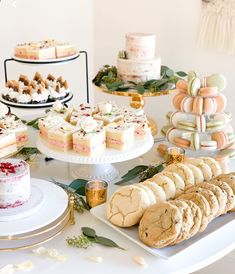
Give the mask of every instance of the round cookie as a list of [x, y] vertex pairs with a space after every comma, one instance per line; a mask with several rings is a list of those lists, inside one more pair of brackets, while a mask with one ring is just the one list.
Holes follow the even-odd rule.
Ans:
[[166, 246], [177, 238], [181, 230], [182, 222], [182, 216], [179, 209], [175, 206], [171, 204], [166, 202], [162, 202], [162, 203], [154, 205], [148, 208], [145, 212], [140, 222], [139, 227], [139, 236], [140, 240], [150, 247], [161, 248]]
[[182, 215], [182, 224], [180, 232], [178, 236], [174, 241], [170, 243], [170, 245], [174, 245], [179, 243], [186, 239], [189, 233], [191, 228], [194, 224], [193, 216], [191, 210], [189, 206], [185, 201], [179, 200], [172, 200], [168, 202], [176, 206], [180, 211]]
[[174, 196], [177, 196], [181, 194], [181, 192], [182, 194], [185, 188], [185, 184], [183, 180], [177, 173], [168, 171], [162, 171], [161, 174], [169, 178], [174, 182], [176, 189], [176, 195]]
[[111, 223], [120, 227], [129, 227], [137, 224], [140, 220], [145, 210], [149, 205], [149, 198], [145, 190], [142, 189], [135, 186], [124, 186], [119, 189], [113, 193], [108, 203], [106, 214], [107, 214], [107, 218]]
[[139, 188], [142, 188], [146, 193], [148, 195], [149, 201], [149, 206], [154, 204], [156, 203], [156, 199], [154, 194], [152, 190], [151, 190], [147, 187], [141, 184], [135, 184], [133, 185]]
[[189, 185], [194, 185], [194, 178], [193, 173], [189, 167], [184, 164], [180, 163], [176, 163], [178, 164], [174, 164], [168, 165], [165, 169], [165, 171], [169, 171], [177, 173], [183, 180], [185, 183], [186, 188]]
[[219, 164], [216, 160], [210, 157], [201, 157], [201, 158], [205, 164], [207, 164], [210, 168], [212, 172], [212, 178], [213, 178], [221, 174], [222, 172], [221, 166]]
[[199, 231], [201, 232], [205, 230], [209, 222], [208, 218], [210, 215], [210, 208], [209, 203], [204, 196], [198, 193], [186, 193], [179, 196], [179, 199], [192, 201], [193, 202], [197, 205], [198, 205], [200, 209], [202, 214], [202, 218], [200, 227]]
[[202, 188], [207, 189], [213, 192], [217, 199], [219, 207], [218, 211], [216, 216], [219, 216], [224, 212], [227, 200], [227, 196], [221, 189], [221, 188], [213, 184], [206, 182], [203, 183], [199, 185]]
[[194, 177], [194, 183], [197, 184], [202, 183], [204, 181], [204, 177], [202, 171], [196, 166], [192, 164], [186, 163], [184, 164], [189, 167], [193, 173]]
[[216, 217], [219, 210], [219, 205], [216, 197], [213, 192], [207, 189], [203, 188], [202, 188], [199, 186], [194, 186], [196, 187], [192, 187], [188, 189], [187, 189], [185, 193], [198, 193], [205, 197], [209, 204], [210, 208], [210, 215], [208, 216], [208, 220], [209, 222]]
[[165, 176], [160, 173], [159, 173], [155, 175], [151, 178], [151, 182], [152, 181], [158, 185], [158, 186], [162, 187], [165, 192], [166, 196], [167, 201], [168, 200], [175, 197], [176, 193], [176, 188], [174, 183], [169, 177]]
[[191, 238], [192, 237], [196, 234], [197, 234], [200, 228], [202, 219], [202, 214], [200, 208], [193, 202], [188, 200], [184, 200], [189, 206], [191, 210], [191, 212], [193, 219], [193, 224], [186, 238], [187, 239]]
[[227, 198], [226, 205], [224, 211], [220, 215], [225, 214], [229, 211], [233, 209], [235, 205], [235, 198], [232, 190], [230, 186], [226, 183], [222, 181], [213, 180], [209, 182], [221, 188], [221, 189], [225, 194], [226, 192]]
[[212, 172], [209, 166], [210, 165], [205, 164], [207, 163], [202, 162], [198, 164], [197, 163], [197, 167], [201, 170], [205, 181], [210, 181], [212, 178]]
[[161, 201], [166, 201], [166, 196], [165, 192], [162, 187], [159, 186], [155, 183], [150, 180], [147, 180], [141, 183], [141, 184], [147, 187], [151, 190], [152, 190], [153, 194], [155, 195], [156, 203], [163, 202]]
[[[235, 197], [235, 175], [229, 174], [221, 174], [221, 175], [215, 178], [215, 180], [220, 180], [228, 184], [231, 188], [233, 192], [233, 193]], [[234, 212], [235, 211], [235, 207], [230, 210], [232, 212]]]

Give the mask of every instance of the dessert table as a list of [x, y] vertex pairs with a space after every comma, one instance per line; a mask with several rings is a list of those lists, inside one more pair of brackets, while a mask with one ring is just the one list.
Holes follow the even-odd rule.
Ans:
[[[33, 254], [32, 249], [28, 249], [20, 251], [0, 252], [0, 269], [7, 264], [17, 264], [30, 259], [33, 263], [34, 267], [31, 273], [40, 274], [38, 273], [50, 274], [54, 273], [58, 274], [67, 273], [71, 274], [85, 271], [88, 273], [122, 273], [144, 273], [142, 272], [163, 274], [170, 273], [189, 273], [196, 272], [201, 274], [210, 273], [222, 273], [225, 269], [227, 273], [233, 273], [235, 252], [232, 252], [235, 247], [235, 222], [231, 223], [226, 232], [221, 238], [221, 245], [224, 249], [219, 249], [217, 244], [212, 237], [207, 237], [204, 242], [203, 249], [200, 245], [192, 251], [189, 249], [182, 253], [173, 257], [172, 259], [166, 260], [153, 256], [143, 249], [127, 239], [94, 217], [88, 212], [81, 214], [75, 213], [76, 225], [71, 225], [61, 234], [52, 240], [42, 245], [50, 249], [55, 248], [62, 253], [68, 256], [67, 262], [59, 262], [54, 259]], [[31, 165], [31, 177], [49, 180], [53, 178], [61, 182], [70, 183], [72, 179], [70, 172], [70, 164], [54, 160], [45, 163], [45, 156], [41, 155], [35, 159]], [[85, 226], [95, 228], [98, 234], [109, 238], [113, 240], [121, 246], [128, 250], [125, 251], [115, 248], [104, 247], [99, 245], [92, 246], [87, 249], [78, 249], [71, 247], [66, 244], [66, 238], [81, 234], [80, 227]], [[122, 175], [129, 169], [136, 165], [144, 163], [149, 164], [157, 159], [154, 145], [152, 149], [145, 155], [129, 161], [115, 164]], [[145, 268], [136, 264], [131, 258], [137, 255], [143, 257], [148, 265]], [[37, 138], [37, 131], [30, 128], [31, 144], [35, 146]], [[103, 263], [98, 263], [90, 260], [89, 257], [98, 256], [103, 258]], [[116, 187], [111, 183], [109, 183], [109, 193], [112, 193]], [[231, 162], [231, 170], [235, 170], [235, 161]], [[19, 273], [24, 271], [16, 271]]]

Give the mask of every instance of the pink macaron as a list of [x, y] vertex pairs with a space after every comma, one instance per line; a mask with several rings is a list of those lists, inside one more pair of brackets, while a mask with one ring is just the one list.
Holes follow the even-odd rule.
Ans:
[[177, 88], [179, 92], [183, 92], [186, 93], [188, 88], [188, 84], [187, 81], [181, 79], [179, 80], [178, 80], [176, 84], [176, 88]]
[[201, 133], [206, 131], [206, 120], [204, 115], [197, 115], [196, 118], [196, 122], [197, 130], [200, 134]]
[[193, 104], [194, 98], [189, 96], [185, 96], [187, 97], [184, 97], [181, 103], [181, 111], [188, 113], [191, 113], [193, 109]]
[[217, 104], [217, 112], [223, 112], [225, 109], [227, 105], [227, 101], [226, 97], [222, 94], [218, 94], [220, 95], [214, 97], [215, 100]]
[[201, 149], [203, 150], [212, 151], [217, 149], [217, 142], [212, 140], [203, 140], [205, 141], [201, 141]]
[[172, 102], [174, 107], [178, 110], [182, 109], [181, 108], [181, 103], [183, 99], [187, 96], [185, 93], [180, 93], [176, 94], [173, 98]]
[[203, 101], [203, 113], [207, 115], [215, 114], [217, 110], [217, 103], [214, 97], [206, 97], [208, 98], [204, 98]]
[[223, 131], [218, 131], [213, 133], [212, 132], [211, 138], [214, 142], [215, 140], [217, 144], [217, 148], [220, 149], [224, 148], [228, 142], [228, 138], [227, 134]]
[[196, 96], [193, 101], [193, 107], [192, 112], [195, 114], [201, 115], [203, 112], [203, 98], [199, 96]]
[[190, 146], [190, 141], [181, 137], [175, 137], [173, 141], [173, 143], [177, 146], [181, 147], [182, 148], [189, 148]]
[[205, 97], [209, 97], [216, 96], [218, 93], [218, 88], [216, 87], [203, 87], [205, 88], [200, 88], [199, 92], [198, 93], [200, 96]]

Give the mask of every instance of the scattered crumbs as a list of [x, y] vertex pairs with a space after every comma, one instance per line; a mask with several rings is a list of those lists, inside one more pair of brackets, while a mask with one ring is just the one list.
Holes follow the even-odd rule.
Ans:
[[132, 257], [133, 261], [137, 264], [143, 267], [147, 267], [147, 264], [144, 258], [138, 255], [136, 255]]
[[67, 255], [63, 254], [62, 254], [56, 249], [47, 249], [44, 247], [40, 247], [36, 249], [33, 249], [32, 251], [33, 253], [41, 256], [46, 256], [54, 259], [58, 261], [63, 262], [67, 261]]
[[99, 256], [89, 256], [91, 257], [87, 257], [87, 259], [93, 261], [97, 263], [102, 263], [103, 262], [103, 258]]

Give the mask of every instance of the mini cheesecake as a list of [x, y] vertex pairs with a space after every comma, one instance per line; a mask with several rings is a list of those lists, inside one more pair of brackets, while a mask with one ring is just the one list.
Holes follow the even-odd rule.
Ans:
[[82, 118], [87, 117], [92, 117], [93, 114], [97, 112], [97, 108], [88, 104], [80, 104], [78, 107], [74, 108], [71, 114], [70, 118], [70, 122], [72, 125], [76, 125], [80, 122]]
[[146, 117], [144, 114], [139, 116], [139, 115], [129, 113], [128, 115], [124, 115], [123, 121], [128, 124], [130, 124], [134, 126], [135, 130], [134, 134], [136, 139], [145, 139], [150, 131], [150, 130], [148, 126], [148, 122]]
[[105, 127], [106, 133], [106, 146], [110, 148], [113, 148], [119, 150], [125, 150], [133, 146], [135, 137], [134, 134], [135, 128], [134, 126], [130, 124], [126, 124], [122, 122], [118, 123], [112, 123]]

